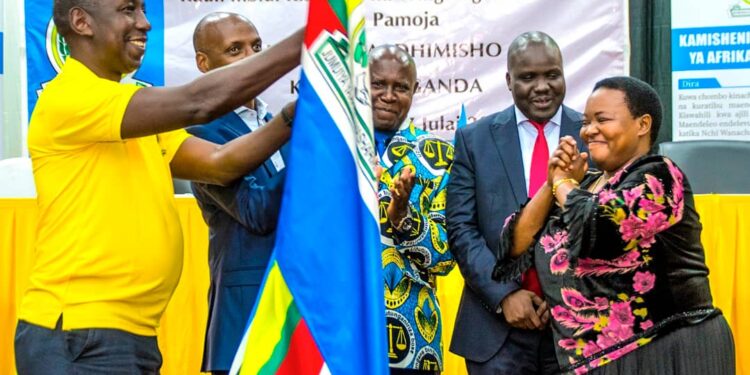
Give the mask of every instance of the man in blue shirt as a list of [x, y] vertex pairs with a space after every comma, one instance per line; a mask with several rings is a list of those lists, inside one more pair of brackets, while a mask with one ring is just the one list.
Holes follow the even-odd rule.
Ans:
[[[231, 185], [225, 187], [194, 182], [192, 187], [209, 229], [209, 262], [211, 282], [209, 292], [209, 313], [203, 357], [202, 371], [223, 374], [229, 370], [257, 296], [262, 279], [275, 242], [275, 232], [284, 182], [286, 145], [276, 152], [258, 168]], [[193, 38], [197, 67], [204, 73], [260, 52], [262, 48], [262, 41], [254, 25], [246, 17], [232, 13], [212, 13], [203, 18], [196, 27]], [[242, 135], [256, 130], [272, 119], [265, 104], [260, 98], [254, 98], [244, 105], [209, 123], [188, 128], [189, 133], [221, 145]], [[283, 111], [279, 114], [290, 124], [291, 118]]]

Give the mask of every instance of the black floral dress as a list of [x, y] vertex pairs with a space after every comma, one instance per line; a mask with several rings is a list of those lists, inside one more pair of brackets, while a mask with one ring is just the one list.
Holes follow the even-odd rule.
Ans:
[[[509, 263], [498, 263], [494, 277], [505, 280], [518, 277], [533, 263], [537, 269], [544, 294], [550, 308], [557, 359], [563, 372], [583, 373], [611, 362], [650, 343], [658, 337], [677, 328], [698, 323], [721, 313], [713, 307], [703, 249], [700, 240], [701, 225], [694, 207], [692, 194], [683, 174], [669, 159], [654, 155], [647, 155], [634, 161], [608, 180], [600, 192], [592, 193], [585, 190], [601, 177], [601, 172], [590, 173], [583, 179], [580, 189], [574, 189], [568, 196], [564, 208], [555, 206], [551, 211], [545, 226], [538, 235], [538, 240], [523, 256]], [[516, 213], [506, 220], [500, 247], [512, 246], [512, 233], [517, 217]]]

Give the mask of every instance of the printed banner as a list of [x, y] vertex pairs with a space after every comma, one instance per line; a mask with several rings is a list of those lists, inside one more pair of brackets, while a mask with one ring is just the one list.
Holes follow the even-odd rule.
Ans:
[[699, 0], [686, 0], [672, 3], [672, 21], [673, 137], [674, 141], [707, 139], [750, 140], [750, 0], [725, 0], [709, 3]]
[[[414, 56], [417, 66], [419, 86], [410, 115], [417, 126], [452, 140], [462, 103], [464, 104], [469, 122], [503, 109], [513, 102], [505, 80], [507, 47], [516, 36], [525, 31], [540, 30], [552, 36], [562, 48], [567, 85], [566, 104], [581, 111], [596, 81], [607, 76], [625, 74], [628, 43], [626, 2], [619, 0], [590, 1], [584, 0], [565, 1], [543, 0], [526, 1], [492, 0], [365, 0], [368, 42], [372, 46], [388, 43], [401, 45]], [[266, 48], [304, 24], [308, 2], [297, 0], [275, 0], [242, 2], [188, 1], [165, 1], [165, 61], [168, 67], [165, 76], [165, 84], [172, 85], [185, 83], [200, 74], [195, 64], [192, 36], [195, 26], [205, 14], [215, 11], [229, 11], [243, 14], [255, 23]], [[262, 95], [274, 111], [297, 96], [299, 73], [297, 69], [283, 78]]]
[[[581, 111], [594, 82], [604, 77], [626, 73], [628, 43], [626, 2], [622, 0], [606, 0], [595, 2], [584, 0], [559, 1], [549, 0], [517, 1], [499, 0], [364, 0], [370, 46], [386, 43], [398, 44], [409, 50], [417, 62], [419, 86], [410, 115], [416, 126], [452, 139], [461, 106], [465, 105], [468, 122], [498, 111], [513, 103], [505, 80], [507, 47], [516, 36], [525, 31], [540, 30], [550, 34], [562, 48], [567, 85], [566, 104]], [[305, 24], [308, 2], [304, 0], [200, 1], [147, 0], [148, 16], [152, 25], [143, 66], [132, 78], [147, 85], [176, 85], [186, 83], [200, 74], [195, 64], [192, 36], [195, 26], [202, 17], [215, 10], [242, 13], [255, 23], [266, 48]], [[28, 54], [28, 106], [30, 115], [42, 86], [53, 78], [67, 56], [67, 49], [51, 23], [52, 0], [26, 1], [26, 35]], [[294, 70], [261, 95], [275, 112], [298, 95], [299, 70]]]

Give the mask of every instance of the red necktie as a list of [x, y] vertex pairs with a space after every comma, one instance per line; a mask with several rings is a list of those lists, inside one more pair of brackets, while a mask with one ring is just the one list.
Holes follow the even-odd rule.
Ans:
[[[529, 197], [532, 197], [545, 183], [547, 179], [547, 171], [549, 155], [548, 147], [544, 132], [544, 127], [546, 123], [538, 123], [528, 120], [537, 130], [537, 134], [532, 155], [529, 183]], [[542, 298], [542, 293], [540, 283], [538, 277], [537, 271], [532, 265], [522, 276], [522, 288], [533, 292]]]

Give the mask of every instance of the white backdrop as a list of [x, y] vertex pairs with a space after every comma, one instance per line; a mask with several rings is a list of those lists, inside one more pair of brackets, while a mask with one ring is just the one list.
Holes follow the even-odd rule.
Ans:
[[[522, 1], [500, 0], [366, 0], [368, 8], [368, 43], [375, 45], [390, 43], [403, 45], [416, 59], [420, 86], [410, 115], [418, 126], [452, 139], [461, 104], [465, 103], [469, 122], [505, 108], [513, 102], [505, 82], [506, 62], [506, 48], [515, 37], [525, 31], [540, 30], [549, 34], [557, 41], [563, 52], [565, 73], [568, 86], [566, 104], [581, 111], [595, 81], [607, 76], [626, 74], [628, 57], [627, 2], [623, 0], [570, 0], [564, 1], [544, 0]], [[195, 66], [192, 39], [193, 28], [205, 14], [215, 11], [230, 11], [244, 14], [256, 24], [266, 48], [305, 23], [307, 2], [298, 0], [252, 1], [241, 3], [188, 2], [164, 0], [165, 52], [165, 85], [183, 84], [200, 74]], [[294, 85], [298, 72], [294, 70], [262, 95], [275, 111], [284, 103], [294, 98]]]

